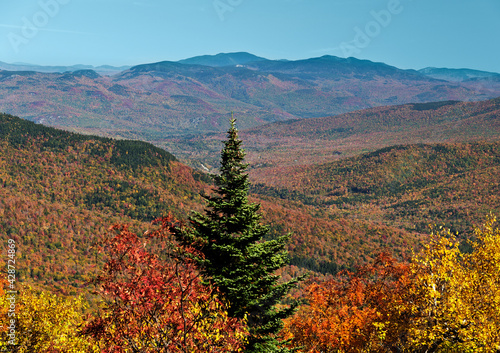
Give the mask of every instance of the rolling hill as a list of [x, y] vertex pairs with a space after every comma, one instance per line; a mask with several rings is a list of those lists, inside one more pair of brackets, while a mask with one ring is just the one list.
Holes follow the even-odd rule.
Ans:
[[[268, 196], [317, 208], [330, 219], [345, 218], [381, 223], [414, 232], [429, 232], [428, 224], [444, 224], [455, 231], [470, 235], [473, 225], [484, 220], [488, 212], [500, 210], [498, 175], [500, 148], [500, 98], [479, 102], [463, 102], [451, 101], [373, 108], [326, 118], [303, 119], [269, 124], [241, 132], [247, 151], [253, 190], [259, 197]], [[215, 150], [222, 135], [171, 141], [169, 145], [195, 165], [194, 159], [205, 168], [216, 168], [217, 162]], [[182, 149], [191, 153], [182, 154]]]
[[134, 141], [118, 141], [92, 136], [86, 136], [46, 127], [8, 115], [0, 114], [0, 232], [5, 245], [8, 238], [15, 238], [18, 249], [18, 280], [31, 282], [67, 293], [76, 293], [92, 274], [95, 262], [92, 246], [111, 224], [118, 222], [131, 223], [134, 229], [144, 229], [152, 219], [174, 211], [179, 217], [200, 202], [199, 191], [205, 187], [206, 176], [182, 165], [169, 153], [144, 142]]
[[[17, 246], [18, 280], [70, 295], [85, 291], [84, 285], [102, 264], [94, 252], [93, 246], [113, 223], [131, 223], [131, 230], [141, 234], [147, 229], [151, 229], [150, 220], [170, 212], [185, 221], [191, 210], [202, 211], [203, 203], [200, 193], [210, 191], [209, 177], [180, 163], [169, 153], [145, 142], [112, 139], [76, 134], [39, 125], [10, 115], [0, 114], [0, 236], [5, 245], [8, 239], [15, 239]], [[425, 236], [378, 223], [331, 218], [313, 205], [307, 205], [267, 195], [253, 195], [252, 200], [262, 203], [263, 222], [271, 226], [270, 237], [292, 230], [293, 234], [289, 247], [291, 258], [291, 273], [308, 269], [324, 273], [329, 273], [367, 261], [384, 249], [390, 249], [400, 256], [408, 255], [410, 247], [418, 245]]]
[[[466, 102], [448, 101], [424, 103], [415, 103], [396, 106], [377, 107], [329, 117], [294, 120], [269, 124], [241, 131], [248, 154], [248, 159], [252, 165], [251, 175], [258, 181], [266, 173], [266, 169], [287, 166], [309, 165], [329, 162], [394, 145], [423, 143], [427, 144], [482, 141], [498, 141], [500, 136], [500, 98], [478, 102]], [[219, 144], [224, 135], [219, 134], [179, 139], [167, 139], [158, 145], [168, 149], [184, 161], [197, 168], [216, 168]]]
[[498, 214], [500, 210], [500, 141], [490, 142], [436, 144], [432, 145], [424, 144], [391, 146], [368, 153], [324, 164], [305, 166], [293, 166], [270, 169], [254, 178], [263, 182], [254, 186], [253, 192], [289, 200], [294, 200], [321, 208], [332, 218], [351, 218], [378, 222], [415, 232], [427, 233], [431, 224], [443, 225], [462, 236], [471, 235], [474, 226], [479, 226], [490, 212]]

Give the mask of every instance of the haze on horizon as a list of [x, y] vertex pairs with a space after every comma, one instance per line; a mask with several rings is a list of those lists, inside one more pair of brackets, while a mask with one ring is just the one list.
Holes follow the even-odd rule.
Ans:
[[29, 0], [21, 2], [5, 2], [0, 5], [0, 61], [11, 63], [19, 62], [42, 65], [131, 65], [168, 60], [174, 61], [200, 55], [243, 51], [267, 58], [296, 60], [325, 55], [349, 56], [381, 62], [405, 69], [417, 69], [428, 67], [466, 68], [496, 72], [500, 72], [498, 36], [500, 32], [500, 2], [496, 0], [483, 0], [479, 2], [444, 0], [307, 0], [170, 0]]

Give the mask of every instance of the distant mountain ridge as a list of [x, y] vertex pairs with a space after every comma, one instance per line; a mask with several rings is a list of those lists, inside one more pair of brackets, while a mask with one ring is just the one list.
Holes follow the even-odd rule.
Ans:
[[30, 71], [48, 73], [56, 73], [71, 72], [83, 70], [92, 70], [102, 75], [108, 75], [117, 73], [126, 70], [130, 68], [130, 66], [124, 66], [116, 67], [108, 65], [101, 65], [96, 67], [91, 65], [83, 65], [61, 66], [47, 66], [30, 64], [18, 63], [11, 63], [13, 64], [5, 63], [0, 61], [0, 70], [13, 71]]
[[443, 80], [457, 82], [461, 82], [472, 79], [500, 78], [500, 73], [490, 72], [477, 70], [467, 69], [458, 69], [440, 68], [428, 67], [417, 71], [418, 72], [430, 77]]
[[240, 128], [251, 128], [271, 122], [331, 116], [367, 108], [399, 104], [454, 100], [467, 101], [482, 100], [500, 96], [500, 82], [449, 82], [429, 77], [414, 70], [402, 70], [386, 64], [352, 58], [345, 59], [331, 56], [291, 61], [264, 59], [248, 53], [231, 53], [187, 59], [181, 62], [166, 61], [135, 66], [110, 76], [101, 74], [95, 69], [77, 66], [71, 71], [43, 73], [31, 71], [0, 71], [0, 110], [34, 121], [75, 131], [112, 137], [162, 142], [167, 137], [222, 132], [232, 111], [240, 118]]
[[382, 63], [368, 60], [358, 59], [352, 57], [348, 58], [342, 58], [329, 55], [325, 55], [320, 57], [290, 61], [279, 61], [273, 60], [259, 61], [249, 64], [248, 67], [259, 70], [269, 72], [294, 73], [298, 75], [306, 75], [321, 76], [326, 75], [329, 77], [341, 75], [345, 77], [348, 77], [354, 74], [365, 74], [387, 76], [395, 75], [406, 78], [423, 78], [414, 70], [404, 70]]
[[[97, 66], [80, 64], [76, 65], [64, 65], [52, 66], [23, 63], [7, 63], [0, 61], [0, 70], [13, 71], [30, 71], [48, 73], [58, 73], [71, 72], [83, 70], [92, 70], [102, 75], [112, 75], [129, 69], [134, 66], [128, 65], [118, 66], [106, 65], [101, 65]], [[221, 53], [214, 55], [205, 55], [188, 58], [177, 61], [177, 63], [193, 65], [200, 65], [217, 67], [242, 65], [256, 61], [267, 61], [268, 59], [244, 52], [237, 52], [235, 53]]]
[[[177, 63], [218, 67], [244, 65], [255, 62], [267, 62], [272, 65], [271, 62], [283, 63], [284, 62], [295, 62], [292, 60], [272, 60], [246, 52], [233, 52], [231, 53], [221, 53], [213, 55], [202, 55], [188, 58], [176, 61]], [[60, 72], [71, 72], [81, 70], [90, 69], [102, 74], [116, 73], [130, 69], [135, 66], [127, 65], [120, 66], [104, 65], [97, 66], [80, 64], [76, 65], [67, 65], [51, 66], [23, 63], [7, 63], [0, 61], [0, 70], [15, 71], [30, 71], [51, 73]], [[459, 82], [470, 79], [500, 76], [500, 73], [465, 68], [459, 69], [428, 67], [418, 70], [407, 70], [410, 71], [416, 71], [429, 77], [448, 81]], [[348, 62], [357, 61], [372, 62], [368, 60], [362, 60], [350, 57], [345, 59], [329, 55], [326, 55], [320, 58], [315, 58], [299, 60], [294, 61], [298, 62], [306, 60], [323, 59], [327, 58], [335, 60], [339, 62], [344, 61]]]

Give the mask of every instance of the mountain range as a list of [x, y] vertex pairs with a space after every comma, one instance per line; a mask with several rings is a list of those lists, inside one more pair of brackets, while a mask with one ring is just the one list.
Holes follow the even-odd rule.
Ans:
[[433, 78], [427, 74], [413, 70], [402, 70], [385, 64], [351, 58], [344, 59], [331, 56], [292, 61], [282, 60], [268, 60], [245, 52], [197, 57], [176, 62], [161, 62], [135, 66], [109, 76], [104, 76], [89, 68], [79, 67], [67, 72], [0, 71], [0, 110], [33, 121], [74, 131], [120, 138], [130, 138], [158, 142], [167, 137], [189, 136], [195, 134], [220, 132], [225, 130], [227, 120], [232, 111], [239, 118], [240, 128], [251, 128], [272, 122], [337, 115], [367, 108], [399, 104], [454, 100], [467, 101], [482, 100], [500, 96], [500, 85], [495, 75], [483, 76], [459, 82]]
[[467, 69], [459, 69], [439, 68], [429, 67], [417, 71], [423, 74], [430, 77], [443, 80], [450, 81], [462, 82], [470, 80], [483, 79], [493, 79], [497, 80], [500, 79], [500, 74], [498, 73], [477, 70]]
[[[234, 115], [242, 142], [250, 181], [249, 200], [258, 204], [263, 224], [269, 228], [263, 238], [271, 240], [288, 233], [289, 264], [275, 273], [285, 281], [309, 272], [310, 277], [296, 289], [295, 298], [306, 292], [322, 297], [331, 282], [322, 282], [341, 272], [333, 289], [343, 291], [344, 284], [365, 287], [351, 272], [358, 267], [369, 282], [380, 274], [385, 281], [392, 281], [394, 265], [382, 252], [403, 263], [432, 241], [432, 235], [444, 227], [457, 234], [462, 253], [470, 252], [484, 220], [500, 212], [500, 81], [497, 74], [465, 69], [401, 70], [387, 65], [352, 58], [342, 59], [328, 56], [298, 61], [269, 60], [246, 53], [231, 53], [135, 66], [107, 73], [80, 66], [53, 72], [0, 70], [0, 240], [5, 244], [15, 242], [15, 288], [24, 291], [24, 285], [70, 297], [82, 296], [92, 311], [101, 313], [102, 305], [96, 302], [95, 280], [104, 267], [105, 255], [98, 251], [114, 235], [113, 224], [137, 234], [145, 248], [158, 249], [159, 244], [142, 242], [158, 225], [153, 220], [170, 213], [188, 227], [191, 212], [204, 212], [207, 196], [213, 192], [213, 180], [208, 173], [216, 174], [229, 117]], [[1, 111], [24, 113], [26, 120]], [[386, 320], [378, 333], [385, 335]], [[371, 271], [379, 266], [386, 273]]]
[[50, 66], [36, 65], [24, 63], [6, 63], [0, 61], [0, 70], [13, 71], [31, 71], [49, 73], [57, 73], [70, 72], [82, 70], [93, 70], [97, 72], [102, 75], [109, 75], [117, 73], [130, 68], [130, 66], [123, 66], [117, 67], [109, 65], [102, 65], [98, 66], [88, 65], [56, 66]]

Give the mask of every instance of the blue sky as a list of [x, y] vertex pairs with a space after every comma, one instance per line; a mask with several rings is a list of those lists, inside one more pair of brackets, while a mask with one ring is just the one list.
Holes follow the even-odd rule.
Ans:
[[91, 64], [130, 65], [167, 60], [177, 60], [199, 55], [226, 52], [245, 51], [271, 59], [300, 59], [321, 56], [326, 54], [344, 57], [350, 56], [382, 62], [402, 68], [420, 69], [427, 66], [475, 69], [500, 72], [500, 0], [169, 0], [0, 0], [0, 61], [52, 65]]

